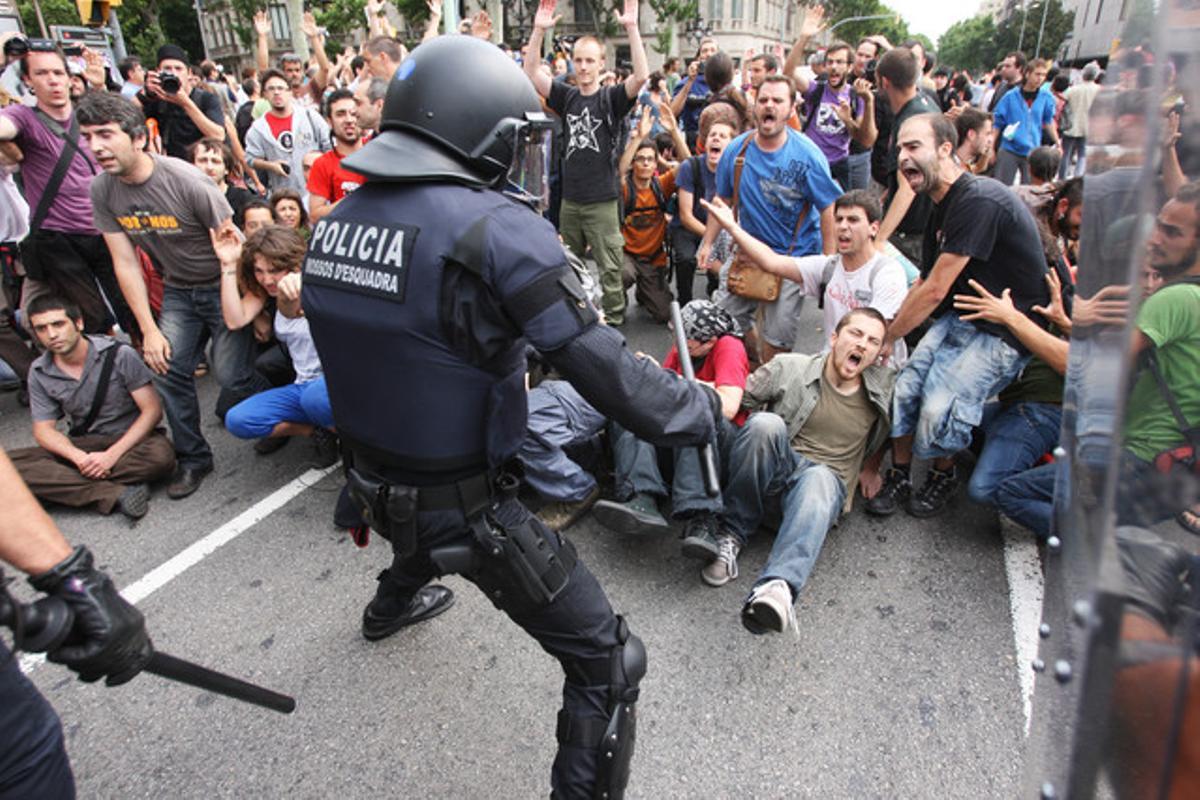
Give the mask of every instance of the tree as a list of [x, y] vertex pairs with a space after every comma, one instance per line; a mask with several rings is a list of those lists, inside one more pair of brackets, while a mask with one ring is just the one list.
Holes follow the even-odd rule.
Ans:
[[[194, 7], [189, 0], [127, 0], [117, 9], [128, 54], [140, 56], [144, 63], [152, 64], [158, 47], [169, 41], [181, 46], [197, 61], [203, 57], [203, 45]], [[71, 0], [40, 0], [46, 26], [60, 25], [77, 26], [81, 24], [78, 9]], [[18, 0], [18, 8], [27, 31], [38, 32], [37, 18], [31, 0]]]
[[839, 21], [854, 17], [866, 17], [888, 15], [888, 19], [875, 19], [847, 23], [837, 26], [832, 35], [834, 39], [846, 41], [853, 45], [864, 36], [882, 34], [894, 45], [910, 37], [907, 24], [897, 12], [878, 0], [829, 0], [825, 3], [826, 13], [830, 28], [836, 25]]
[[658, 25], [656, 40], [652, 46], [659, 53], [665, 55], [670, 53], [674, 31], [677, 25], [685, 24], [696, 17], [699, 13], [699, 0], [647, 0], [650, 7], [655, 14]]
[[996, 62], [994, 54], [996, 31], [992, 16], [985, 14], [981, 14], [972, 18], [955, 23], [938, 39], [937, 52], [939, 63], [952, 68], [965, 69], [974, 72], [992, 68]]

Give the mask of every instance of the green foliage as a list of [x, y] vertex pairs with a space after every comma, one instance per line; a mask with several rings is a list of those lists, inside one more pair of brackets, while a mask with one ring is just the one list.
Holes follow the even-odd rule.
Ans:
[[886, 19], [865, 20], [838, 25], [833, 32], [834, 38], [855, 44], [864, 36], [882, 34], [892, 43], [896, 44], [910, 37], [907, 24], [893, 9], [878, 0], [828, 0], [825, 4], [827, 24], [832, 26], [843, 20], [853, 17], [864, 17], [888, 15]]
[[699, 0], [648, 0], [648, 4], [656, 16], [658, 30], [655, 43], [651, 46], [659, 53], [665, 55], [671, 50], [673, 25], [682, 26], [697, 16], [699, 12]]
[[[79, 11], [74, 3], [69, 0], [42, 0], [41, 6], [48, 33], [51, 25], [80, 25]], [[40, 33], [36, 13], [31, 0], [18, 0], [17, 6], [27, 33], [31, 36], [38, 37]]]
[[[981, 15], [957, 23], [949, 28], [939, 40], [937, 50], [940, 63], [973, 71], [993, 68], [1009, 52], [1017, 50], [1019, 43], [1028, 57], [1054, 58], [1059, 48], [1073, 27], [1074, 12], [1064, 11], [1060, 0], [1049, 0], [1040, 50], [1037, 46], [1038, 33], [1041, 23], [1045, 0], [1032, 0], [1025, 14], [1015, 13], [997, 27], [989, 16]], [[1021, 34], [1022, 21], [1025, 27], [1023, 38]]]
[[[141, 57], [144, 63], [151, 64], [158, 47], [168, 41], [179, 44], [196, 60], [203, 58], [203, 44], [192, 0], [126, 0], [117, 10], [128, 53]], [[77, 8], [72, 0], [41, 0], [41, 6], [47, 27], [55, 25], [79, 26], [81, 22]], [[18, 7], [27, 32], [35, 36], [40, 35], [36, 14], [31, 0], [18, 0]]]

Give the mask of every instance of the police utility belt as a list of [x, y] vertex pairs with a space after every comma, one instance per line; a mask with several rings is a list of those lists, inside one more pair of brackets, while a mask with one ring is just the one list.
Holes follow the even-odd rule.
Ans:
[[[515, 499], [520, 481], [505, 471], [488, 471], [438, 486], [409, 486], [390, 482], [375, 473], [388, 471], [386, 464], [377, 464], [356, 454], [346, 472], [349, 493], [368, 526], [392, 542], [393, 550], [402, 558], [410, 558], [418, 552], [420, 531], [419, 516], [420, 512], [461, 511], [472, 534], [469, 541], [430, 549], [428, 556], [442, 574], [463, 574], [481, 585], [495, 604], [539, 608], [552, 602], [566, 585], [577, 559], [573, 545], [537, 523], [531, 514], [519, 525], [501, 525], [493, 514], [503, 500]], [[553, 547], [547, 536], [555, 538]]]

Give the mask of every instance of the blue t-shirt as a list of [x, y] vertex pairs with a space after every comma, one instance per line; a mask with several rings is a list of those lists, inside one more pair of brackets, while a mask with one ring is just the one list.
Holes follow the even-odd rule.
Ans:
[[[816, 145], [805, 136], [789, 128], [785, 145], [772, 152], [764, 152], [752, 141], [746, 151], [739, 194], [739, 222], [745, 230], [780, 254], [807, 255], [821, 252], [820, 212], [832, 204], [843, 192], [831, 176], [827, 160]], [[732, 201], [735, 160], [746, 139], [756, 135], [753, 130], [734, 139], [723, 152], [717, 171], [717, 194], [728, 201]], [[796, 235], [797, 217], [806, 203], [810, 203], [807, 218]]]
[[[685, 132], [695, 132], [699, 130], [699, 119], [704, 107], [704, 100], [709, 95], [710, 91], [703, 74], [698, 74], [693, 82], [688, 93], [689, 98], [685, 105], [683, 113], [679, 117], [679, 121]], [[678, 96], [686, 84], [686, 79], [677, 86], [674, 96]]]
[[1041, 145], [1043, 127], [1053, 122], [1055, 113], [1055, 101], [1051, 92], [1046, 88], [1040, 90], [1031, 106], [1026, 102], [1021, 89], [1017, 87], [1005, 93], [997, 105], [993, 113], [993, 128], [1001, 132], [1001, 147], [1021, 157], [1026, 157], [1035, 148]]
[[[675, 185], [677, 189], [684, 189], [705, 200], [711, 201], [716, 192], [716, 174], [708, 169], [705, 157], [699, 156], [699, 170], [701, 177], [701, 184], [698, 192], [696, 181], [693, 172], [693, 165], [697, 157], [690, 157], [681, 162], [677, 170]], [[695, 200], [693, 206], [693, 216], [702, 224], [707, 224], [707, 210]], [[677, 228], [682, 226], [680, 214], [676, 213], [672, 218], [670, 224], [670, 228]]]

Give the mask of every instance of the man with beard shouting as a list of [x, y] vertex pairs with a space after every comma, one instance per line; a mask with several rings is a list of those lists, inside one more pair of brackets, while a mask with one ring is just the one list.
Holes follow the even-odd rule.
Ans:
[[331, 93], [326, 103], [327, 113], [333, 140], [333, 149], [322, 154], [314, 163], [308, 177], [307, 186], [309, 192], [310, 220], [314, 224], [334, 209], [341, 199], [362, 184], [364, 179], [360, 174], [341, 168], [342, 159], [360, 149], [363, 143], [359, 120], [359, 103], [356, 94], [346, 89], [340, 89]]
[[[1046, 320], [1032, 309], [1049, 303], [1045, 261], [1034, 217], [1014, 193], [998, 182], [966, 173], [953, 156], [958, 143], [954, 124], [939, 113], [915, 115], [903, 123], [897, 135], [899, 177], [918, 195], [927, 195], [935, 205], [924, 233], [922, 282], [910, 291], [886, 333], [889, 346], [929, 317], [935, 320], [897, 377], [893, 405], [893, 463], [878, 494], [867, 503], [866, 510], [874, 515], [891, 515], [905, 502], [911, 515], [925, 518], [942, 512], [959, 485], [953, 457], [970, 443], [973, 430], [981, 421], [984, 402], [1016, 378], [1030, 357], [1030, 351], [1004, 326], [982, 320], [964, 321], [953, 309], [954, 294], [976, 294], [969, 284], [973, 280], [997, 297], [1008, 291], [1016, 308], [1041, 328], [1046, 327]], [[913, 494], [908, 472], [913, 456], [934, 460], [924, 487]]]

